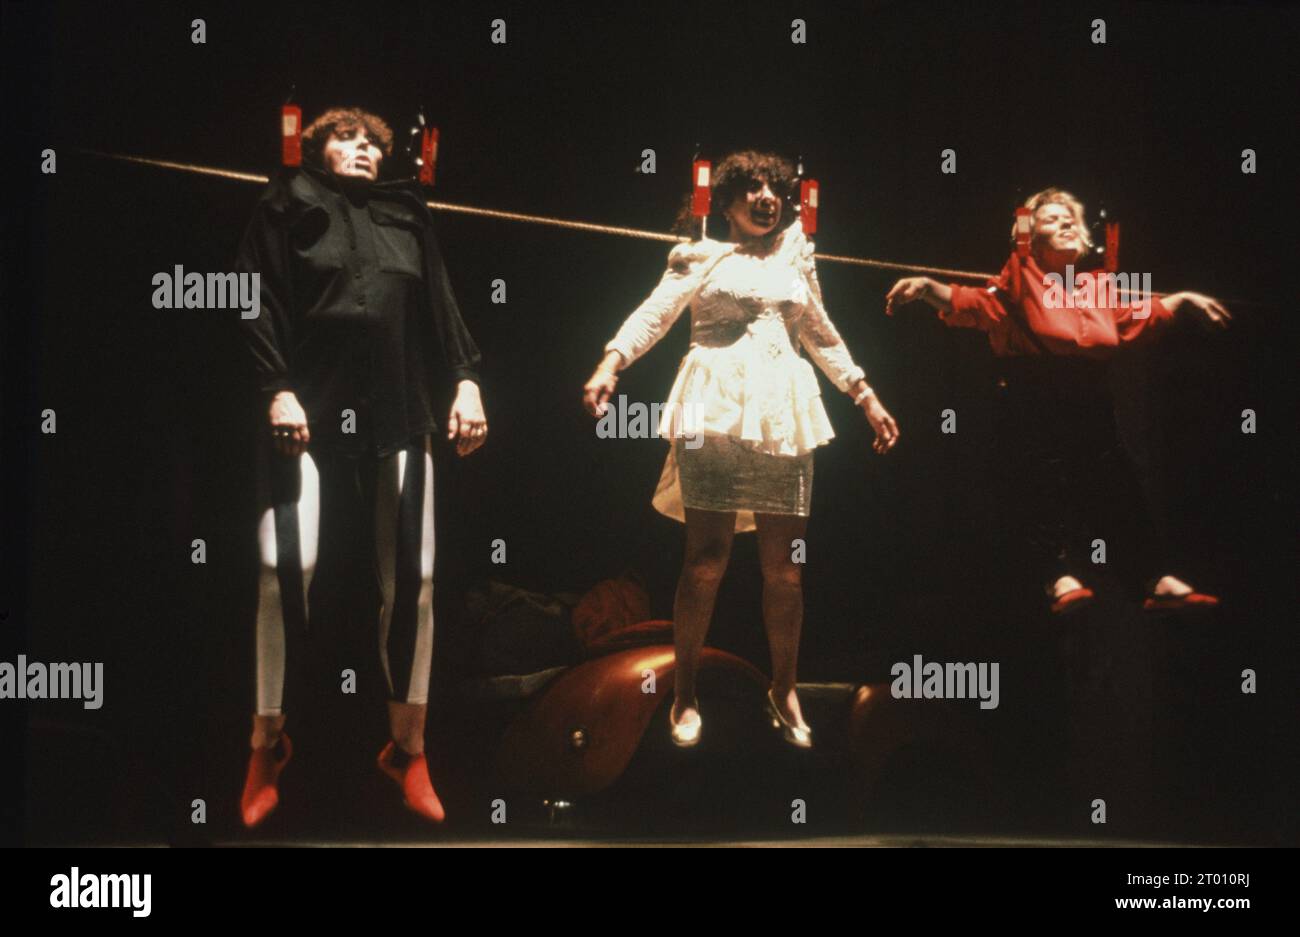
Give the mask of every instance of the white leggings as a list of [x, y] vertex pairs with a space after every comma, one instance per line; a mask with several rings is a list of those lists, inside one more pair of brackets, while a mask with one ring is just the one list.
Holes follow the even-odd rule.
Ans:
[[433, 644], [432, 579], [434, 553], [433, 510], [433, 469], [428, 435], [413, 439], [407, 447], [384, 457], [282, 456], [267, 446], [259, 456], [258, 483], [261, 512], [259, 531], [261, 571], [256, 614], [257, 715], [280, 716], [284, 702], [287, 660], [298, 657], [311, 620], [309, 602], [324, 594], [337, 595], [337, 583], [312, 582], [319, 579], [356, 575], [331, 561], [328, 572], [316, 577], [317, 557], [344, 555], [343, 544], [329, 539], [361, 536], [370, 532], [349, 530], [339, 521], [360, 504], [365, 513], [350, 515], [373, 517], [371, 557], [381, 599], [377, 614], [379, 655], [390, 699], [418, 704], [427, 703]]

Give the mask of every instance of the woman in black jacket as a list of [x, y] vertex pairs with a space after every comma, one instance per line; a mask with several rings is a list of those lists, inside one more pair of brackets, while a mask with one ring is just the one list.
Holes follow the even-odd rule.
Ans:
[[[246, 826], [257, 826], [278, 805], [278, 776], [293, 752], [283, 728], [286, 672], [296, 675], [309, 611], [352, 576], [346, 566], [347, 547], [360, 533], [373, 559], [380, 600], [376, 615], [381, 663], [388, 689], [391, 739], [379, 755], [379, 767], [401, 787], [407, 807], [438, 823], [445, 814], [430, 781], [423, 743], [432, 653], [432, 436], [438, 429], [433, 407], [438, 383], [455, 384], [445, 432], [463, 457], [481, 446], [488, 430], [478, 390], [479, 352], [460, 316], [435, 239], [430, 213], [413, 184], [377, 182], [383, 158], [391, 154], [392, 133], [382, 119], [358, 109], [330, 109], [303, 131], [304, 166], [274, 178], [261, 198], [240, 248], [237, 270], [261, 274], [261, 313], [240, 323], [266, 404], [267, 438], [259, 448], [262, 571], [257, 610], [257, 698], [241, 812]], [[372, 519], [367, 530], [350, 529], [349, 516]], [[310, 492], [319, 477], [319, 526]]]

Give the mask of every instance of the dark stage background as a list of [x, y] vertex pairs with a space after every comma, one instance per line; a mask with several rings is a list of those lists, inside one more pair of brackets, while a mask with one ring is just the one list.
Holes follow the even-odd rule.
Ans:
[[[882, 303], [894, 275], [826, 263], [819, 269], [829, 313], [903, 430], [895, 453], [874, 457], [865, 419], [821, 378], [836, 440], [818, 454], [806, 577], [802, 680], [882, 683], [898, 659], [1002, 661], [1001, 708], [975, 717], [992, 779], [975, 789], [942, 753], [913, 751], [867, 810], [822, 814], [813, 831], [947, 829], [1096, 835], [1086, 804], [1108, 797], [1110, 832], [1202, 842], [1294, 843], [1295, 713], [1295, 6], [863, 3], [830, 7], [793, 3], [529, 7], [508, 11], [447, 4], [271, 7], [216, 4], [5, 6], [6, 112], [19, 118], [9, 193], [30, 198], [7, 216], [6, 411], [8, 641], [40, 660], [105, 661], [106, 707], [92, 714], [72, 704], [27, 705], [30, 734], [13, 748], [31, 779], [21, 818], [28, 842], [233, 838], [252, 693], [252, 590], [256, 568], [250, 451], [257, 418], [229, 312], [152, 309], [154, 272], [228, 270], [259, 187], [91, 158], [76, 146], [267, 173], [278, 164], [277, 109], [294, 83], [307, 120], [329, 104], [359, 103], [403, 128], [420, 101], [442, 133], [435, 199], [666, 231], [686, 190], [695, 143], [716, 159], [737, 145], [801, 153], [823, 192], [819, 251], [994, 271], [1005, 259], [1011, 208], [1032, 191], [1059, 184], [1124, 221], [1122, 269], [1152, 271], [1156, 290], [1194, 289], [1226, 299], [1236, 324], [1215, 336], [1185, 323], [1160, 344], [1121, 359], [1116, 376], [1123, 427], [1199, 586], [1226, 598], [1218, 615], [1182, 622], [1145, 620], [1113, 577], [1099, 576], [1103, 600], [1083, 622], [1049, 621], [1000, 530], [989, 472], [991, 356], [980, 333], [947, 330], [918, 305], [886, 319]], [[647, 578], [657, 616], [669, 617], [683, 531], [648, 504], [665, 452], [659, 440], [598, 441], [579, 396], [604, 343], [660, 278], [668, 245], [441, 213], [438, 233], [464, 315], [483, 352], [490, 441], [470, 459], [439, 461], [438, 687], [447, 694], [482, 668], [477, 636], [458, 624], [459, 591], [485, 575], [543, 593], [577, 592], [631, 567]], [[365, 694], [290, 719], [301, 754], [286, 776], [286, 803], [265, 837], [417, 837], [369, 766], [384, 733], [380, 698]], [[611, 835], [699, 833], [682, 801], [657, 799], [663, 788], [690, 787], [705, 804], [741, 799], [757, 785], [843, 782], [838, 762], [794, 762], [782, 753], [645, 764], [586, 830]], [[448, 705], [432, 727], [435, 773], [457, 829], [493, 836], [478, 761], [446, 752], [490, 750], [496, 714]], [[767, 667], [753, 537], [738, 538], [709, 641]], [[663, 399], [687, 342], [682, 322], [623, 378], [618, 391], [643, 402]], [[781, 824], [733, 809], [728, 833], [762, 832]], [[197, 838], [188, 815], [192, 797], [207, 799], [210, 823]], [[39, 174], [37, 153], [57, 149], [58, 175]], [[507, 45], [488, 42], [492, 17], [508, 20]], [[645, 147], [657, 150], [657, 175], [635, 172]], [[808, 20], [808, 45], [790, 43], [791, 18]], [[1259, 695], [1239, 692], [1244, 667], [1259, 671]], [[56, 409], [58, 435], [40, 435], [38, 414]], [[190, 44], [192, 17], [206, 17], [207, 45]], [[958, 411], [958, 434], [940, 434], [940, 410]], [[956, 149], [958, 173], [940, 174], [940, 150]], [[192, 538], [207, 540], [208, 564], [190, 563]], [[1242, 408], [1258, 411], [1258, 434], [1240, 432]], [[492, 539], [507, 541], [508, 564], [489, 563]], [[1107, 20], [1107, 44], [1089, 41], [1093, 17]], [[1245, 147], [1258, 151], [1258, 174], [1239, 171]], [[507, 281], [508, 304], [489, 302], [494, 278]], [[349, 638], [370, 667], [370, 631]]]

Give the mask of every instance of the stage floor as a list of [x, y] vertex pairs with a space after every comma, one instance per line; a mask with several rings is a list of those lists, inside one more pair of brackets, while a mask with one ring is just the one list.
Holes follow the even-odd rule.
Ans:
[[287, 841], [253, 840], [227, 841], [214, 844], [219, 847], [369, 848], [427, 848], [448, 847], [471, 848], [591, 848], [611, 847], [656, 848], [702, 847], [707, 848], [1065, 848], [1205, 848], [1199, 844], [1147, 841], [1068, 838], [959, 836], [864, 835], [860, 836], [832, 836], [782, 839], [650, 839], [550, 838], [540, 837], [492, 839], [464, 837], [397, 842], [325, 840], [301, 840]]

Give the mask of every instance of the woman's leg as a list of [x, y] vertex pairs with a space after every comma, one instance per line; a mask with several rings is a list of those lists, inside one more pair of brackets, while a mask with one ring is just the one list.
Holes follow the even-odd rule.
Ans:
[[[252, 748], [268, 748], [276, 744], [285, 722], [284, 706], [287, 660], [300, 657], [301, 641], [307, 630], [307, 596], [316, 563], [319, 516], [319, 481], [315, 465], [310, 455], [291, 457], [278, 454], [268, 445], [260, 456], [264, 461], [259, 467], [259, 485], [263, 509], [259, 524], [260, 574], [256, 618], [257, 697], [250, 742]], [[296, 672], [302, 661], [293, 659]]]
[[421, 436], [403, 450], [375, 462], [373, 487], [375, 565], [380, 585], [379, 654], [389, 693], [388, 709], [391, 741], [380, 753], [378, 766], [401, 788], [406, 807], [432, 822], [442, 822], [446, 813], [431, 783], [424, 747], [424, 736], [431, 668], [433, 637], [432, 600], [433, 546], [433, 472], [429, 438]]
[[294, 672], [301, 672], [302, 645], [307, 625], [307, 593], [316, 563], [319, 526], [319, 485], [315, 466], [310, 456], [290, 457], [273, 452], [269, 444], [258, 454], [259, 542], [261, 564], [256, 613], [256, 699], [250, 739], [251, 752], [240, 803], [242, 820], [249, 829], [258, 826], [278, 806], [278, 777], [291, 756], [289, 738], [282, 734], [285, 722], [284, 707], [287, 663], [292, 662]]
[[763, 615], [772, 661], [772, 696], [785, 718], [797, 727], [805, 727], [795, 690], [798, 651], [803, 613], [801, 574], [802, 565], [793, 561], [793, 540], [804, 538], [808, 519], [797, 515], [759, 514], [755, 515], [760, 561], [763, 578]]
[[1070, 548], [1074, 533], [1075, 493], [1071, 489], [1070, 435], [1074, 430], [1071, 418], [1056, 411], [1059, 395], [1041, 374], [1014, 369], [1008, 372], [996, 396], [995, 424], [996, 440], [997, 492], [1007, 526], [1023, 552], [1027, 570], [1035, 585], [1057, 596], [1081, 585]]
[[427, 709], [427, 703], [408, 703], [391, 700], [387, 703], [391, 738], [406, 753], [413, 756], [421, 755], [424, 751], [424, 737]]
[[1131, 456], [1117, 439], [1098, 460], [1097, 480], [1099, 490], [1093, 493], [1097, 514], [1115, 534], [1117, 548], [1114, 553], [1129, 585], [1143, 596], [1188, 596], [1194, 592], [1193, 587], [1173, 573], [1169, 558], [1174, 553], [1167, 533], [1150, 508], [1146, 490]]
[[698, 662], [710, 622], [718, 588], [726, 569], [734, 536], [735, 512], [706, 511], [687, 507], [685, 511], [686, 523], [686, 542], [684, 562], [676, 593], [674, 607], [674, 637], [676, 664], [675, 697], [672, 718], [675, 722], [684, 721], [695, 713]]
[[433, 646], [432, 583], [434, 551], [433, 512], [433, 469], [427, 436], [420, 438], [405, 449], [379, 461], [375, 495], [375, 562], [380, 586], [379, 653], [390, 696], [388, 708], [391, 737], [404, 752], [411, 756], [422, 755]]
[[250, 741], [250, 748], [269, 748], [275, 745], [278, 741], [286, 720], [285, 714], [271, 716], [255, 714], [253, 718], [253, 726]]

